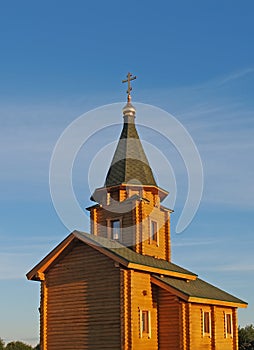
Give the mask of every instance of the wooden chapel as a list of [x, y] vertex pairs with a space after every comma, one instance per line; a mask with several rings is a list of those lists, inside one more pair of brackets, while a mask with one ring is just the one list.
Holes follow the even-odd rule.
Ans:
[[202, 280], [194, 273], [171, 262], [170, 227], [170, 215], [172, 211], [161, 204], [168, 192], [157, 186], [135, 126], [135, 110], [130, 97], [132, 75], [128, 73], [128, 100], [123, 110], [124, 123], [119, 141], [103, 187], [96, 189], [91, 198], [96, 204], [86, 209], [90, 210], [91, 233], [75, 231], [70, 234], [27, 274], [27, 279], [41, 282], [40, 327], [40, 341], [42, 350], [143, 350], [238, 350], [237, 308], [248, 306], [245, 302]]

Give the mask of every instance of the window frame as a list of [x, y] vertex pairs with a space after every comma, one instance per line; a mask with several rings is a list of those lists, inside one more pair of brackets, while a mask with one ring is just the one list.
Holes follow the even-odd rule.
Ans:
[[[151, 314], [150, 310], [146, 309], [140, 309], [140, 338], [145, 338], [146, 335], [150, 340], [151, 336]], [[143, 324], [144, 326], [143, 315], [146, 315], [147, 330], [144, 329]]]
[[[225, 312], [224, 315], [225, 328], [225, 332], [226, 338], [232, 338], [233, 336], [233, 320], [232, 313], [228, 312]], [[230, 317], [229, 324], [230, 322], [230, 333], [228, 330], [228, 317]]]
[[[203, 337], [206, 336], [212, 337], [211, 336], [211, 311], [203, 310], [202, 313], [202, 331]], [[207, 324], [206, 315], [208, 316], [208, 322]], [[206, 328], [206, 327], [208, 326], [208, 332]]]
[[[116, 217], [118, 218], [113, 218], [107, 219], [108, 236], [109, 239], [120, 242], [122, 238], [122, 218]], [[113, 222], [119, 222], [119, 235], [118, 239], [113, 237], [113, 229], [114, 229], [112, 225], [113, 225]]]
[[[149, 244], [156, 243], [157, 246], [159, 246], [159, 226], [158, 221], [153, 219], [154, 218], [150, 218], [149, 223]], [[154, 230], [151, 230], [154, 228], [154, 224], [156, 227], [156, 231], [154, 234]]]

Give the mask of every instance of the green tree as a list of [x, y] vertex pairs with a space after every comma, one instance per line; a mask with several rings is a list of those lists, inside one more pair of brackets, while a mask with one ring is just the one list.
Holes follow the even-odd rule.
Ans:
[[0, 350], [4, 350], [5, 349], [5, 345], [3, 340], [0, 338]]
[[32, 346], [31, 346], [19, 341], [16, 341], [8, 343], [4, 349], [7, 350], [33, 350]]
[[248, 325], [242, 328], [239, 326], [238, 332], [239, 342], [239, 350], [254, 350], [254, 327], [251, 323], [251, 325]]
[[34, 348], [33, 350], [40, 350], [40, 344], [39, 344], [35, 347]]

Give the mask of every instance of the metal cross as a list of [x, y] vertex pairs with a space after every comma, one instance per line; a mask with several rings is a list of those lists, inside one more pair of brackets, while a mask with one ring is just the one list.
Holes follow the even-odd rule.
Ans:
[[133, 75], [129, 72], [127, 75], [127, 79], [126, 80], [122, 80], [122, 83], [124, 83], [128, 82], [128, 88], [126, 92], [128, 94], [127, 97], [128, 102], [132, 101], [131, 100], [131, 97], [130, 92], [132, 91], [131, 82], [131, 81], [136, 79], [138, 77], [134, 76], [131, 76]]

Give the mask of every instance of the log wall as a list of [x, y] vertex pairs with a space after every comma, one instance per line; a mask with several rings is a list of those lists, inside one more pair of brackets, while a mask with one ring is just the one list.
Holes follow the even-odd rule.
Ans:
[[158, 319], [159, 327], [158, 336], [159, 350], [171, 350], [182, 349], [182, 343], [181, 332], [182, 328], [181, 315], [181, 306], [177, 297], [168, 292], [164, 290], [159, 288], [158, 291]]
[[47, 298], [43, 297], [42, 304], [44, 318], [43, 331], [43, 340], [44, 346], [43, 350], [63, 350], [78, 349], [83, 350], [87, 349], [92, 350], [104, 349], [117, 350], [121, 349], [120, 304], [120, 269], [114, 266], [114, 262], [100, 253], [88, 246], [78, 241], [67, 254], [56, 262], [45, 275], [45, 283], [47, 290]]
[[232, 335], [226, 334], [225, 314], [229, 313], [230, 315], [231, 313], [232, 321], [232, 327], [233, 325], [233, 310], [229, 308], [226, 308], [218, 306], [214, 306], [214, 313], [215, 321], [214, 319], [215, 327], [215, 334], [212, 336], [215, 338], [215, 342], [216, 346], [215, 345], [214, 349], [219, 350], [236, 350], [233, 343], [234, 334], [234, 330], [232, 329]]
[[135, 224], [135, 206], [132, 202], [128, 202], [130, 203], [108, 206], [105, 208], [101, 207], [93, 209], [91, 212], [91, 219], [94, 220], [93, 224], [91, 227], [92, 233], [102, 237], [111, 239], [110, 220], [120, 220], [121, 224], [121, 237], [120, 242], [128, 247], [132, 247], [135, 243], [135, 233], [136, 229]]
[[[96, 207], [91, 210], [91, 231], [93, 234], [107, 238], [111, 238], [110, 221], [113, 220], [119, 219], [121, 223], [121, 230], [122, 232], [120, 242], [126, 246], [132, 248], [138, 253], [152, 256], [170, 261], [171, 257], [170, 236], [170, 222], [169, 213], [160, 208], [159, 199], [158, 195], [151, 192], [143, 190], [141, 195], [148, 200], [146, 201], [113, 202], [115, 203], [102, 207]], [[150, 232], [151, 220], [156, 221], [158, 226], [157, 241], [151, 239]]]
[[[153, 256], [157, 258], [166, 260], [170, 262], [170, 236], [169, 215], [170, 214], [166, 213], [158, 207], [154, 207], [152, 202], [147, 203], [141, 203], [139, 210], [139, 221], [142, 225], [142, 254], [147, 255]], [[156, 241], [151, 239], [151, 232], [150, 228], [151, 224], [151, 220], [156, 221], [158, 229]]]
[[[151, 287], [150, 275], [145, 273], [130, 270], [125, 272], [128, 274], [128, 285], [125, 287], [128, 294], [129, 309], [128, 318], [126, 313], [124, 322], [128, 325], [128, 335], [129, 340], [128, 347], [125, 347], [124, 350], [132, 350], [136, 349], [141, 350], [158, 350], [158, 333], [157, 310], [157, 298], [156, 291]], [[141, 313], [143, 309], [150, 312], [150, 333], [142, 333], [141, 326]]]
[[[189, 331], [189, 339], [187, 340], [190, 349], [201, 350], [237, 350], [238, 348], [237, 341], [235, 341], [237, 338], [237, 325], [234, 319], [234, 309], [232, 308], [213, 305], [201, 304], [192, 304], [185, 310], [189, 309], [189, 312], [184, 316], [189, 319], [188, 321], [190, 330]], [[211, 318], [211, 334], [204, 334], [203, 329], [203, 311], [210, 312]], [[226, 334], [225, 321], [225, 314], [229, 312], [232, 316], [232, 334]]]

